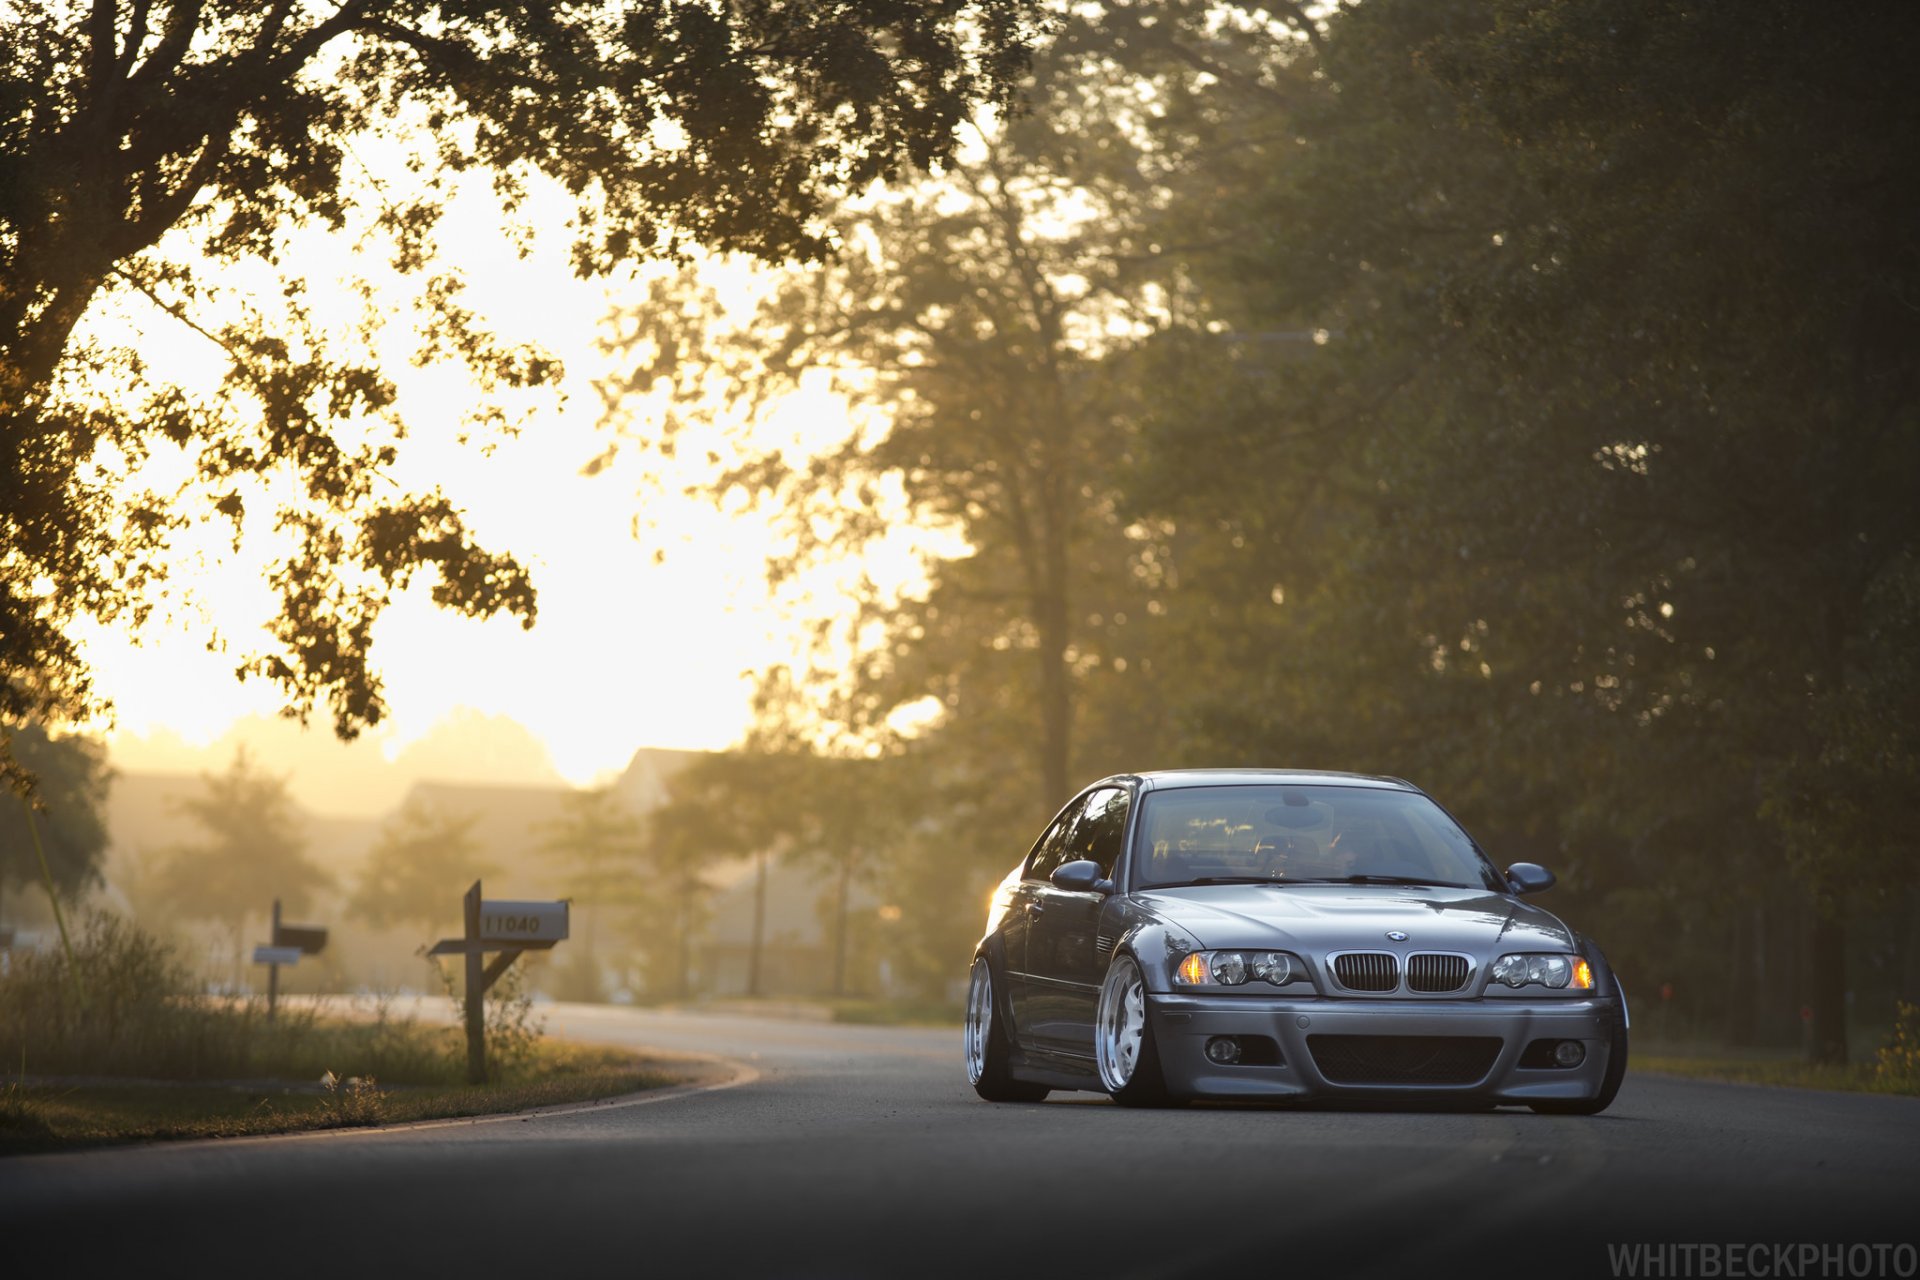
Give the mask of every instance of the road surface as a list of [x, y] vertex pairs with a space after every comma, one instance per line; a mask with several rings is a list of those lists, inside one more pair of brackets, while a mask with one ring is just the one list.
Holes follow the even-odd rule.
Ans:
[[[1454, 1275], [1569, 1277], [1625, 1274], [1640, 1245], [1672, 1245], [1664, 1275], [1713, 1275], [1699, 1246], [1736, 1247], [1744, 1274], [1819, 1275], [1908, 1274], [1920, 1230], [1920, 1099], [1730, 1086], [1630, 1074], [1614, 1107], [1602, 1117], [1217, 1107], [1142, 1113], [1081, 1093], [1030, 1106], [984, 1104], [964, 1084], [957, 1030], [905, 1029], [585, 1006], [549, 1006], [549, 1029], [581, 1039], [722, 1055], [743, 1067], [733, 1083], [559, 1115], [370, 1132], [170, 1144], [0, 1160], [0, 1276], [358, 1277], [405, 1276], [915, 1277], [920, 1276], [1280, 1277]], [[1905, 1246], [1872, 1256], [1831, 1253], [1834, 1246]]]

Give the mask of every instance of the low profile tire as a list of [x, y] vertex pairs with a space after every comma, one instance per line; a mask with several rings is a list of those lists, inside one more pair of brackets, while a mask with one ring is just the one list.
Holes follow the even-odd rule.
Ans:
[[1017, 1080], [1010, 1075], [1008, 1065], [1010, 1053], [1001, 1020], [996, 1016], [996, 997], [990, 963], [983, 955], [975, 960], [971, 974], [964, 1040], [965, 1061], [969, 1081], [981, 1099], [996, 1102], [1035, 1102], [1044, 1099], [1049, 1091], [1046, 1087]]
[[1529, 1104], [1535, 1113], [1563, 1115], [1594, 1115], [1606, 1110], [1614, 1100], [1623, 1081], [1628, 1060], [1628, 1032], [1623, 1003], [1625, 997], [1621, 994], [1614, 1007], [1611, 1019], [1608, 1065], [1598, 1091], [1593, 1097], [1584, 1099], [1550, 1099]]
[[1115, 957], [1102, 986], [1096, 1014], [1095, 1039], [1096, 1059], [1101, 1082], [1115, 1102], [1125, 1106], [1150, 1107], [1182, 1105], [1168, 1093], [1146, 1006], [1144, 980], [1136, 960], [1124, 953]]

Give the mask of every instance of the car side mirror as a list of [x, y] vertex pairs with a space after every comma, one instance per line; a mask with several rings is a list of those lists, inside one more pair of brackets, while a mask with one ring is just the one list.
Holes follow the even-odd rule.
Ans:
[[1113, 882], [1104, 878], [1099, 864], [1091, 860], [1082, 859], [1068, 862], [1055, 869], [1050, 875], [1050, 882], [1060, 889], [1076, 892], [1093, 892], [1109, 895], [1116, 891]]
[[1506, 879], [1515, 894], [1525, 894], [1541, 892], [1551, 888], [1556, 882], [1556, 877], [1551, 871], [1537, 864], [1526, 862], [1517, 862], [1507, 868], [1505, 874]]

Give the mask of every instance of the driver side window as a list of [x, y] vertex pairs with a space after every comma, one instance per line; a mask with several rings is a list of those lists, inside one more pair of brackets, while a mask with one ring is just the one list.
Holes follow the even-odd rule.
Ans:
[[1103, 877], [1111, 878], [1121, 850], [1130, 798], [1126, 789], [1106, 788], [1091, 794], [1085, 809], [1085, 816], [1073, 833], [1070, 840], [1071, 849], [1066, 860], [1087, 859], [1097, 864]]
[[1087, 798], [1082, 796], [1067, 807], [1037, 843], [1029, 858], [1024, 880], [1048, 881], [1053, 870], [1076, 857], [1069, 843], [1074, 829], [1085, 809]]

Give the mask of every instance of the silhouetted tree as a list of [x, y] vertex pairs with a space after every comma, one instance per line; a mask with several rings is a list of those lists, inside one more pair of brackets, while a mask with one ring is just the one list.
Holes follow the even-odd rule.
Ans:
[[16, 757], [38, 779], [32, 797], [19, 796], [0, 787], [0, 892], [42, 882], [42, 872], [27, 814], [29, 804], [56, 892], [76, 896], [101, 879], [100, 864], [108, 842], [104, 809], [111, 776], [102, 744], [80, 736], [55, 737], [35, 724], [11, 730]]
[[[10, 105], [0, 143], [0, 685], [0, 715], [72, 716], [99, 703], [70, 628], [80, 617], [139, 622], [155, 605], [170, 535], [194, 520], [241, 520], [252, 480], [283, 473], [295, 484], [279, 515], [294, 548], [267, 576], [281, 598], [272, 648], [244, 667], [278, 684], [301, 714], [324, 702], [343, 737], [381, 718], [385, 707], [367, 656], [374, 622], [395, 590], [430, 572], [437, 604], [479, 616], [504, 611], [532, 624], [534, 593], [520, 564], [476, 546], [450, 497], [395, 491], [385, 477], [404, 431], [373, 345], [382, 325], [371, 295], [342, 338], [289, 258], [289, 234], [306, 227], [350, 228], [385, 248], [393, 270], [418, 280], [419, 360], [461, 362], [480, 387], [482, 423], [504, 416], [493, 391], [554, 383], [561, 367], [547, 352], [499, 343], [462, 303], [463, 275], [435, 257], [438, 216], [460, 174], [479, 169], [493, 180], [509, 239], [533, 234], [522, 203], [541, 175], [574, 197], [573, 265], [588, 276], [697, 245], [779, 259], [817, 256], [826, 246], [818, 221], [828, 196], [948, 155], [956, 126], [976, 102], [1005, 101], [1039, 7], [1033, 0], [856, 0], [776, 5], [470, 5], [441, 0], [355, 0], [324, 6], [58, 0], [13, 8], [0, 35], [0, 94]], [[82, 322], [105, 300], [138, 301], [212, 343], [227, 371], [218, 396], [196, 399], [142, 352], [108, 348]], [[351, 180], [355, 145], [379, 134], [409, 147], [406, 189]], [[182, 493], [140, 492], [125, 481], [161, 449], [182, 451], [196, 478]], [[227, 269], [246, 264], [280, 280], [251, 300]]]

